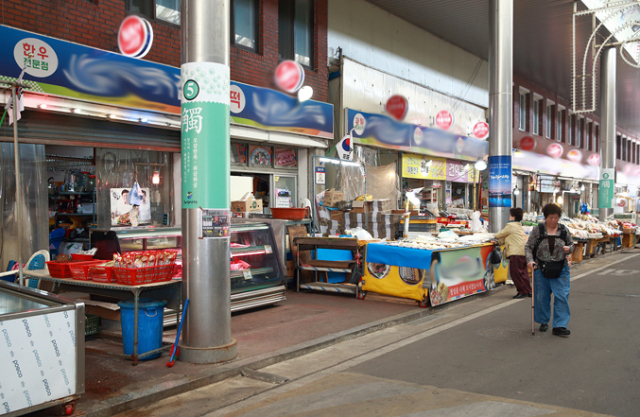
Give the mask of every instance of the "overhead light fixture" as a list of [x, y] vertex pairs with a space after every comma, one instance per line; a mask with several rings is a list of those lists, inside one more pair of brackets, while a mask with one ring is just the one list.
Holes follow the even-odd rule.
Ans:
[[557, 200], [557, 204], [558, 204], [562, 205], [563, 203], [563, 198], [561, 194], [560, 196], [558, 196]]
[[149, 120], [145, 118], [141, 118], [140, 117], [139, 122], [143, 123], [147, 123], [148, 121]]
[[114, 114], [110, 114], [107, 116], [111, 119], [116, 119], [117, 116]]
[[581, 191], [585, 191], [585, 186], [583, 183], [580, 188]]
[[157, 185], [158, 184], [160, 183], [160, 178], [159, 171], [157, 170], [155, 170], [153, 174], [152, 181], [152, 183]]
[[519, 191], [517, 184], [513, 191], [513, 194], [517, 196], [518, 195], [520, 194], [520, 189]]
[[360, 166], [360, 164], [356, 162], [346, 161], [342, 160], [338, 163], [340, 163], [346, 166]]
[[475, 169], [479, 171], [482, 171], [486, 169], [487, 167], [487, 163], [483, 160], [478, 160], [475, 164]]
[[78, 114], [82, 113], [82, 110], [78, 108], [74, 108], [73, 110], [72, 108], [72, 112]]
[[48, 105], [45, 103], [41, 104], [38, 107], [41, 109], [47, 109]]
[[301, 103], [302, 102], [309, 100], [313, 95], [313, 88], [309, 86], [304, 86], [298, 90], [298, 99]]
[[517, 158], [523, 158], [525, 157], [524, 153], [518, 150], [517, 149], [514, 153], [514, 157]]

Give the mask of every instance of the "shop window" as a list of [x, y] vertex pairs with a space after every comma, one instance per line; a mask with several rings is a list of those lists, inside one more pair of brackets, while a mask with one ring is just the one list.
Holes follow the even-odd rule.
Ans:
[[252, 51], [258, 52], [259, 14], [259, 0], [231, 0], [231, 17], [230, 21], [231, 27], [231, 41], [235, 46]]
[[595, 144], [594, 151], [599, 152], [600, 148], [599, 125], [595, 124], [594, 125], [594, 140]]
[[567, 142], [569, 145], [573, 145], [574, 137], [575, 117], [575, 115], [571, 114], [570, 113], [569, 118], [567, 134]]
[[314, 5], [313, 0], [280, 0], [278, 8], [279, 40], [279, 58], [282, 60], [291, 59], [309, 68], [313, 68], [314, 14]]
[[524, 92], [520, 91], [519, 104], [519, 128], [522, 132], [527, 130], [527, 112], [528, 108], [527, 101], [528, 94]]
[[550, 139], [552, 136], [553, 119], [554, 109], [554, 104], [547, 104], [546, 109], [546, 129], [545, 136]]
[[541, 114], [542, 98], [534, 98], [533, 107], [532, 133], [538, 135], [540, 134], [541, 121], [540, 114]]
[[565, 113], [564, 109], [560, 107], [558, 107], [557, 115], [556, 120], [556, 138], [558, 142], [562, 142], [564, 140], [563, 129]]
[[127, 11], [133, 13], [148, 17], [152, 20], [159, 20], [176, 25], [180, 25], [180, 10], [181, 0], [127, 0]]
[[127, 150], [96, 148], [96, 180], [97, 220], [99, 228], [109, 228], [113, 226], [131, 226], [131, 214], [132, 206], [126, 203], [125, 197], [137, 181], [144, 197], [143, 203], [139, 208], [139, 225], [172, 226], [174, 222], [173, 198], [175, 197], [173, 178], [173, 155], [168, 152]]
[[622, 159], [621, 149], [621, 145], [622, 139], [621, 135], [617, 135], [616, 138], [616, 159]]
[[580, 117], [576, 119], [576, 128], [575, 126], [576, 131], [575, 140], [575, 144], [574, 144], [577, 148], [581, 148], [583, 144], [582, 142], [583, 136], [583, 122], [584, 118]]
[[584, 130], [585, 146], [583, 147], [587, 150], [592, 150], [591, 137], [591, 122], [587, 120], [586, 122], [586, 126]]
[[627, 161], [628, 157], [627, 148], [627, 140], [624, 136], [622, 139], [622, 149], [621, 158], [623, 161]]

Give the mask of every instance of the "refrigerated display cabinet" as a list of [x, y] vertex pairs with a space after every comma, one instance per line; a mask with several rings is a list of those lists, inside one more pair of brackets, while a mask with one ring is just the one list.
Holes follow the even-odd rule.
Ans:
[[272, 227], [267, 223], [245, 222], [247, 223], [234, 223], [230, 225], [231, 235], [231, 255], [232, 269], [230, 274], [231, 280], [231, 311], [237, 311], [275, 303], [285, 300], [285, 275]]
[[72, 412], [77, 398], [84, 392], [85, 376], [85, 316], [83, 303], [69, 300], [47, 292], [0, 281], [0, 416], [17, 416], [58, 405], [66, 406], [68, 412]]

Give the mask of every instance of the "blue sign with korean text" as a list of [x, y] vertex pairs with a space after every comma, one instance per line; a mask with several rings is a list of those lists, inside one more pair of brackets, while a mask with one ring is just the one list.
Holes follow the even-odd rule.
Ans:
[[512, 191], [512, 157], [509, 155], [504, 155], [500, 156], [490, 156], [488, 165], [489, 173], [489, 181], [488, 185], [489, 191], [489, 207], [511, 207], [512, 205], [511, 197]]

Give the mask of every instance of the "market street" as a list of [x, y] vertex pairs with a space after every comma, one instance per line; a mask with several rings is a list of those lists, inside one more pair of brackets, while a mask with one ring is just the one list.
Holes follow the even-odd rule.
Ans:
[[640, 336], [634, 330], [640, 296], [640, 257], [636, 250], [589, 262], [572, 269], [570, 338], [554, 337], [551, 332], [530, 334], [530, 299], [512, 300], [513, 286], [488, 297], [459, 303], [425, 318], [347, 341], [302, 357], [279, 363], [259, 370], [267, 380], [289, 379], [280, 385], [244, 377], [237, 377], [171, 398], [138, 410], [122, 414], [128, 416], [167, 416], [177, 412], [184, 416], [280, 416], [296, 414], [304, 415], [395, 416], [535, 416], [539, 415], [586, 416], [601, 415], [636, 416], [640, 404], [639, 355]]

